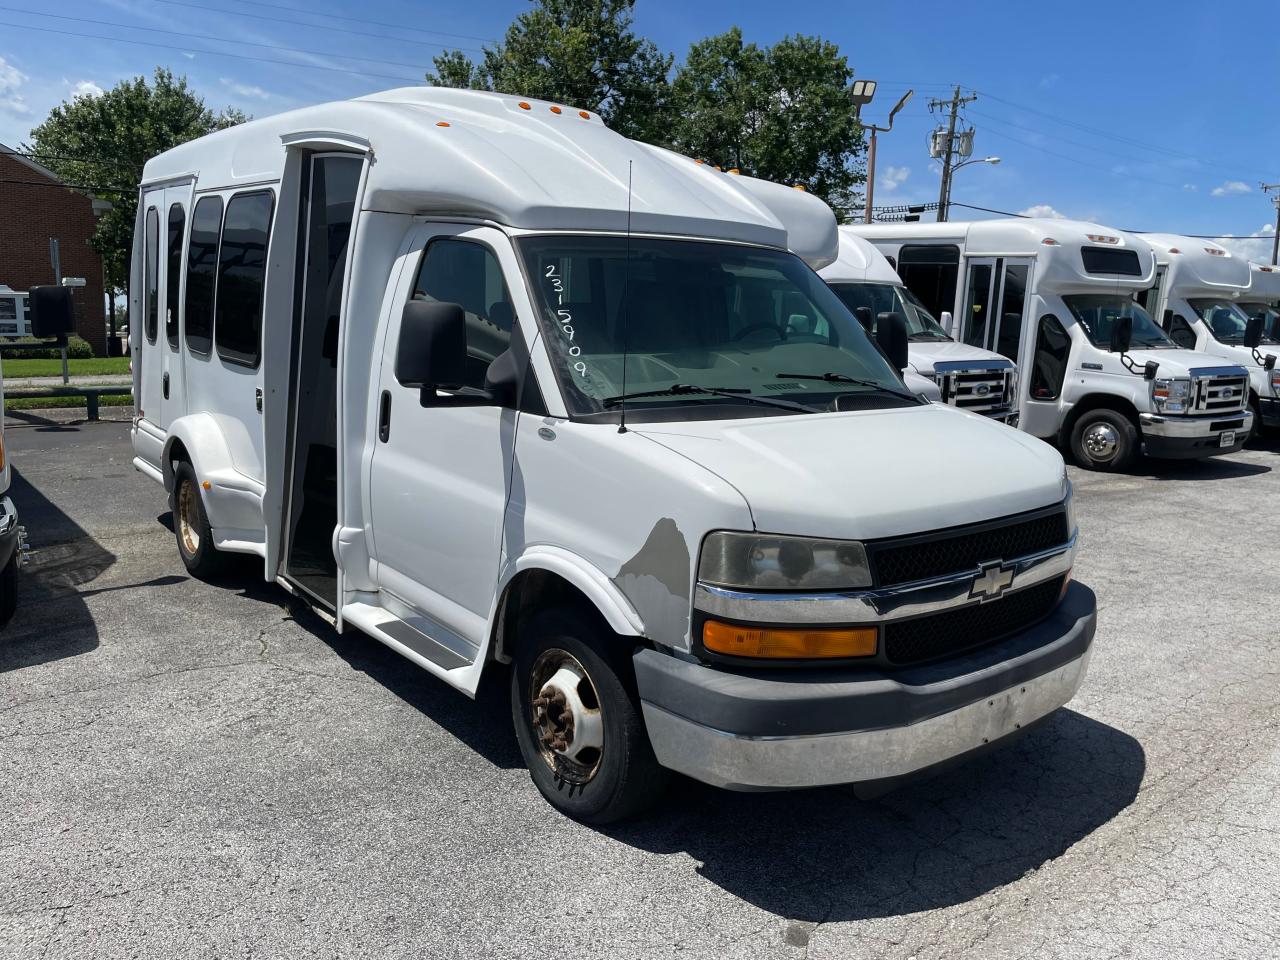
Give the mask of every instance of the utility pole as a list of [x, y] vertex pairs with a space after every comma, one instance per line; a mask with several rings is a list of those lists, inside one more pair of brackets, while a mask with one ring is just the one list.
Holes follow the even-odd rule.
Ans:
[[1262, 183], [1260, 189], [1269, 194], [1275, 194], [1271, 199], [1277, 211], [1276, 231], [1273, 240], [1273, 248], [1271, 264], [1275, 267], [1280, 259], [1280, 183], [1268, 184]]
[[949, 114], [947, 130], [941, 152], [943, 167], [938, 205], [938, 222], [947, 221], [952, 171], [952, 162], [955, 155], [960, 152], [956, 149], [956, 127], [959, 111], [965, 105], [977, 100], [976, 93], [965, 97], [961, 97], [961, 89], [958, 84], [954, 89], [952, 98], [946, 101], [934, 99], [929, 102], [930, 112], [945, 109]]

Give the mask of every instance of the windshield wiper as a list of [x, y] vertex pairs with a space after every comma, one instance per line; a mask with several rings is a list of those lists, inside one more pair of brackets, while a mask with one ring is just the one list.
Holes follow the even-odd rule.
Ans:
[[893, 389], [873, 380], [856, 378], [841, 373], [831, 372], [820, 374], [800, 374], [780, 373], [775, 376], [780, 379], [793, 379], [822, 381], [830, 383], [850, 384], [870, 387], [882, 392], [908, 399], [917, 400], [916, 395], [906, 391]]
[[767, 398], [754, 395], [746, 388], [713, 388], [690, 384], [676, 383], [665, 389], [630, 393], [606, 398], [602, 402], [605, 407], [613, 407], [630, 400], [656, 397], [698, 394], [712, 395], [777, 407], [783, 409], [807, 413], [815, 412], [814, 408], [800, 403], [773, 398]]

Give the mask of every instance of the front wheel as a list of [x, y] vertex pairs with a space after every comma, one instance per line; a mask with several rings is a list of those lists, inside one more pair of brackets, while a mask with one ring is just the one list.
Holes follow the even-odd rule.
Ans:
[[182, 460], [175, 468], [172, 502], [173, 525], [180, 556], [188, 572], [200, 579], [210, 579], [224, 570], [226, 556], [217, 551], [214, 545], [212, 531], [204, 508], [196, 476], [192, 465]]
[[668, 775], [655, 759], [642, 719], [629, 665], [630, 645], [574, 610], [562, 608], [534, 616], [522, 631], [510, 688], [514, 727], [522, 754], [536, 787], [555, 808], [577, 820], [592, 824], [611, 823], [638, 814], [661, 797]]
[[1108, 409], [1097, 409], [1082, 414], [1074, 426], [1071, 436], [1071, 450], [1078, 464], [1088, 469], [1100, 471], [1115, 471], [1123, 469], [1132, 461], [1138, 451], [1138, 435], [1134, 425], [1124, 414]]

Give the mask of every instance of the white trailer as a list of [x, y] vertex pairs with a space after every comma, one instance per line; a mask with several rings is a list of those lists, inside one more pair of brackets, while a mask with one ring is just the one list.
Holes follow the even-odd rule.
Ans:
[[1267, 329], [1265, 317], [1257, 342], [1250, 343], [1247, 336], [1250, 316], [1264, 314], [1246, 309], [1245, 304], [1275, 302], [1277, 284], [1269, 268], [1265, 272], [1220, 245], [1207, 240], [1171, 234], [1143, 234], [1155, 253], [1157, 267], [1155, 282], [1142, 300], [1151, 316], [1159, 318], [1166, 333], [1179, 344], [1245, 368], [1249, 379], [1244, 388], [1258, 427], [1280, 427], [1280, 370], [1276, 370], [1276, 356], [1280, 354], [1280, 329]]
[[[132, 429], [137, 468], [170, 490], [179, 555], [195, 575], [207, 575], [228, 551], [260, 556], [265, 575], [329, 614], [338, 630], [359, 629], [471, 696], [485, 674], [509, 664], [514, 729], [536, 785], [554, 806], [595, 823], [625, 815], [655, 797], [667, 768], [737, 790], [895, 782], [1014, 733], [1071, 699], [1086, 669], [1094, 628], [1094, 595], [1070, 577], [1077, 535], [1062, 457], [1034, 439], [911, 394], [856, 320], [813, 272], [837, 255], [832, 212], [806, 193], [725, 174], [610, 132], [594, 113], [503, 95], [413, 87], [263, 118], [180, 146], [146, 164], [134, 246], [130, 324], [139, 410]], [[935, 480], [939, 462], [954, 470], [941, 495]]]
[[1254, 420], [1247, 404], [1247, 371], [1206, 353], [1180, 349], [1132, 298], [1153, 285], [1155, 258], [1144, 239], [1108, 227], [1076, 221], [1020, 218], [960, 223], [855, 226], [850, 228], [880, 248], [904, 282], [932, 311], [952, 311], [956, 319], [953, 335], [961, 342], [994, 350], [1015, 362], [1024, 374], [1019, 385], [1020, 428], [1070, 449], [1081, 466], [1102, 470], [1120, 469], [1140, 452], [1154, 457], [1199, 458], [1241, 449]]
[[896, 313], [904, 317], [908, 329], [910, 372], [931, 384], [938, 395], [934, 399], [1017, 426], [1017, 368], [1013, 361], [989, 350], [954, 341], [950, 333], [905, 285], [884, 256], [874, 245], [847, 226], [840, 229], [840, 251], [837, 260], [818, 271], [849, 309], [866, 324], [874, 324], [882, 313]]

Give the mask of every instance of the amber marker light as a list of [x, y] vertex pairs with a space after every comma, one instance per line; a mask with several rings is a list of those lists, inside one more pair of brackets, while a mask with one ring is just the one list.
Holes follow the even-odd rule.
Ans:
[[435, 126], [442, 127], [449, 127], [450, 123], [443, 121], [438, 121]]
[[518, 104], [519, 108], [526, 110], [531, 110], [531, 105], [527, 102], [521, 100]]
[[201, 485], [204, 490], [207, 491], [211, 490], [211, 482], [206, 480], [207, 481], [203, 481]]
[[558, 115], [562, 113], [562, 109], [558, 106], [552, 106], [548, 109], [554, 114]]
[[769, 659], [837, 659], [875, 656], [877, 647], [877, 629], [873, 627], [830, 629], [784, 629], [741, 626], [708, 619], [703, 628], [703, 644], [708, 651], [733, 656]]
[[578, 114], [580, 118], [587, 120], [591, 119], [590, 113], [586, 111], [579, 111]]

